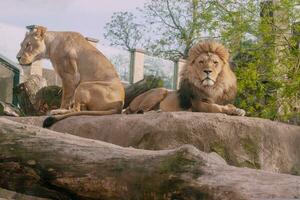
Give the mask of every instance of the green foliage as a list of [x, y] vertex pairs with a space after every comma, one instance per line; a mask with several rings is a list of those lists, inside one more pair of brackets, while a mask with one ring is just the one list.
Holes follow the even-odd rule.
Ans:
[[271, 55], [271, 53], [267, 54], [263, 52], [260, 52], [255, 48], [256, 44], [250, 46], [242, 45], [240, 50], [234, 59], [236, 66], [236, 72], [238, 79], [238, 94], [235, 103], [238, 107], [245, 109], [250, 116], [264, 117], [274, 119], [276, 116], [276, 97], [277, 91], [281, 86], [280, 82], [275, 80], [272, 74], [272, 66], [270, 63], [271, 59], [266, 57], [266, 55]]
[[223, 11], [219, 17], [220, 24], [227, 27], [224, 29], [220, 28], [221, 38], [231, 51], [235, 65], [235, 69], [238, 79], [238, 94], [235, 104], [240, 107], [246, 110], [249, 116], [253, 116], [288, 121], [293, 117], [299, 113], [300, 89], [299, 79], [300, 75], [299, 65], [299, 49], [297, 47], [299, 40], [292, 31], [297, 32], [297, 27], [294, 26], [299, 15], [296, 11], [296, 1], [291, 0], [287, 1], [281, 1], [275, 4], [270, 1], [262, 3], [258, 1], [250, 0], [237, 3], [236, 1], [226, 0], [221, 5], [216, 3], [216, 7], [221, 7]]

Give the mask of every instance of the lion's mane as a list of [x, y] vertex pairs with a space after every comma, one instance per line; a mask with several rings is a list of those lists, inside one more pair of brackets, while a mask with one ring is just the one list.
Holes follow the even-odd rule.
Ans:
[[[233, 72], [230, 67], [229, 62], [229, 53], [227, 49], [221, 44], [215, 41], [203, 41], [205, 42], [200, 42], [192, 47], [189, 51], [188, 59], [187, 60], [187, 64], [184, 66], [180, 75], [180, 86], [178, 91], [178, 95], [181, 107], [185, 109], [191, 108], [193, 99], [211, 103], [215, 103], [223, 105], [233, 100], [235, 97], [237, 89], [236, 78]], [[214, 85], [209, 87], [202, 85], [200, 77], [197, 75], [200, 73], [198, 68], [194, 66], [194, 62], [200, 55], [205, 53], [205, 54], [209, 53], [216, 54], [223, 62], [222, 71], [220, 72]]]

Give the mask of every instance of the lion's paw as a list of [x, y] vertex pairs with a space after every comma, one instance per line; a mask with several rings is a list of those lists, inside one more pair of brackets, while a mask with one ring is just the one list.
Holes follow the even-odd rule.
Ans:
[[236, 109], [234, 113], [235, 115], [240, 116], [245, 116], [246, 112], [246, 111], [242, 109], [236, 108]]

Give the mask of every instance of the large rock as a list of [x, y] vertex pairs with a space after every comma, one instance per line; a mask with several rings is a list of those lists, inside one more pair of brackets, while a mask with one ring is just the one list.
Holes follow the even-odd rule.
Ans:
[[140, 199], [152, 199], [168, 200], [172, 199], [185, 200], [205, 199], [210, 200], [241, 200], [276, 199], [295, 199], [300, 198], [300, 177], [274, 173], [258, 170], [228, 166], [221, 157], [214, 153], [208, 154], [200, 151], [193, 146], [187, 145], [172, 150], [152, 151], [121, 147], [99, 141], [82, 138], [32, 126], [21, 124], [5, 119], [0, 119], [0, 187], [7, 189], [20, 191], [27, 194], [53, 199], [84, 199], [88, 200], [97, 199], [105, 200]]
[[[194, 113], [187, 112], [179, 112], [175, 113], [150, 113], [142, 115], [117, 115], [93, 117], [88, 116], [72, 117], [59, 122], [53, 125], [51, 129], [59, 132], [68, 133], [87, 138], [95, 139], [119, 145], [125, 147], [132, 147], [142, 149], [155, 150], [170, 149], [178, 147], [185, 144], [191, 144], [200, 150], [206, 152], [216, 152], [226, 160], [231, 165], [242, 167], [250, 167], [275, 172], [288, 173], [298, 175], [300, 174], [300, 127], [258, 118], [237, 117], [220, 114]], [[42, 122], [44, 118], [16, 118], [15, 120], [24, 123], [41, 126]]]

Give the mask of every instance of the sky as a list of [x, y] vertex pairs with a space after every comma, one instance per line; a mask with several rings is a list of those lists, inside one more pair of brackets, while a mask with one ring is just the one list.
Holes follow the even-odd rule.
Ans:
[[108, 45], [103, 36], [105, 24], [109, 21], [113, 13], [119, 11], [135, 11], [137, 7], [142, 7], [145, 1], [146, 0], [0, 0], [0, 6], [1, 10], [0, 15], [0, 53], [14, 61], [21, 41], [24, 37], [26, 31], [25, 26], [33, 24], [42, 25], [48, 28], [48, 30], [63, 31], [76, 31], [82, 33], [82, 35], [100, 39], [100, 45]]

